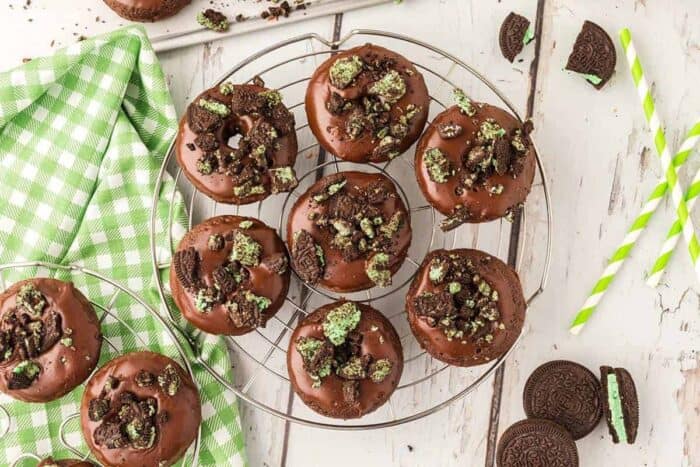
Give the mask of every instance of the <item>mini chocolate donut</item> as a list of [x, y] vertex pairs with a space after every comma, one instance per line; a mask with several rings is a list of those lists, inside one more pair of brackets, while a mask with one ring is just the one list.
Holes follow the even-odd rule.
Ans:
[[87, 383], [82, 399], [80, 414], [83, 436], [90, 450], [99, 462], [109, 467], [126, 467], [130, 466], [157, 467], [170, 466], [182, 457], [197, 435], [201, 420], [201, 409], [198, 391], [193, 381], [177, 362], [163, 355], [147, 351], [129, 353], [110, 361], [96, 372]]
[[464, 223], [480, 223], [504, 217], [511, 220], [520, 208], [530, 191], [535, 172], [536, 157], [529, 136], [532, 127], [529, 122], [521, 126], [513, 116], [499, 108], [488, 104], [470, 103], [461, 91], [456, 91], [460, 105], [450, 107], [435, 118], [421, 138], [415, 154], [415, 170], [418, 183], [428, 202], [447, 217], [441, 224], [442, 230], [450, 230]]
[[526, 310], [526, 305], [519, 279], [515, 271], [498, 259], [478, 250], [466, 249], [434, 250], [426, 256], [409, 289], [406, 299], [406, 308], [411, 329], [421, 346], [433, 357], [452, 365], [465, 367], [479, 365], [499, 357], [511, 347], [521, 332]]
[[382, 174], [372, 174], [354, 171], [346, 171], [326, 176], [314, 184], [296, 201], [289, 214], [287, 225], [287, 238], [293, 267], [302, 280], [311, 284], [318, 284], [328, 289], [339, 292], [350, 292], [362, 290], [375, 286], [386, 287], [391, 285], [392, 277], [402, 265], [411, 242], [410, 215], [391, 180]]
[[83, 460], [72, 459], [54, 460], [51, 456], [42, 460], [36, 467], [95, 467], [95, 465], [91, 462]]
[[290, 277], [287, 252], [276, 231], [254, 218], [227, 215], [211, 218], [196, 226], [185, 235], [174, 254], [170, 275], [173, 298], [184, 317], [196, 327], [213, 334], [237, 335], [245, 334], [266, 323], [283, 305], [289, 287]]
[[340, 300], [321, 307], [303, 319], [292, 334], [287, 353], [287, 364], [292, 386], [296, 393], [308, 407], [325, 416], [344, 419], [358, 418], [375, 410], [387, 401], [399, 383], [403, 368], [403, 353], [399, 337], [390, 322], [379, 312], [368, 305], [344, 300]]
[[96, 366], [99, 359], [102, 341], [99, 321], [90, 301], [71, 283], [49, 278], [33, 278], [16, 283], [0, 295], [0, 390], [13, 398], [28, 402], [48, 402], [59, 398], [71, 391], [85, 380]]
[[419, 137], [427, 121], [430, 99], [423, 77], [412, 63], [399, 54], [378, 46], [367, 44], [334, 55], [317, 68], [310, 80], [305, 101], [310, 128], [322, 147], [331, 153], [345, 160], [356, 162], [380, 162], [392, 159], [407, 150]]
[[104, 0], [105, 3], [120, 16], [131, 21], [146, 22], [154, 22], [174, 15], [191, 2], [191, 0]]
[[[201, 191], [214, 200], [225, 203], [241, 205], [259, 201], [274, 193], [289, 191], [297, 185], [296, 175], [293, 168], [298, 150], [294, 117], [284, 105], [279, 92], [265, 88], [259, 79], [255, 84], [234, 85], [228, 82], [202, 92], [189, 106], [179, 125], [179, 131], [175, 145], [178, 163], [189, 180]], [[240, 137], [235, 147], [229, 145], [229, 139]]]

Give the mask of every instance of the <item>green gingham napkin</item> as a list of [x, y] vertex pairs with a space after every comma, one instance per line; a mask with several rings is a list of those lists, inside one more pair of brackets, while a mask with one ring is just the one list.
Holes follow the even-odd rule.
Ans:
[[[164, 310], [155, 289], [149, 240], [149, 226], [154, 185], [162, 160], [177, 128], [176, 116], [159, 63], [142, 28], [131, 26], [100, 37], [79, 42], [47, 58], [40, 58], [0, 75], [0, 263], [35, 260], [83, 266], [111, 278], [135, 291], [156, 309]], [[114, 297], [114, 289], [104, 282], [76, 273], [47, 272], [58, 278], [71, 280], [94, 302], [110, 307], [126, 324], [107, 316], [101, 329], [111, 345], [104, 344], [100, 364], [127, 351], [148, 347], [174, 357], [178, 355], [167, 333], [149, 313], [123, 293]], [[64, 457], [71, 455], [58, 440], [61, 421], [78, 411], [82, 386], [60, 400], [45, 404], [27, 404], [2, 396], [0, 403], [12, 416], [8, 434], [0, 439], [0, 465], [9, 465], [21, 452]], [[202, 443], [199, 461], [201, 465], [245, 465], [244, 441], [235, 398], [202, 370], [194, 367], [202, 398]], [[224, 341], [211, 337], [199, 339], [203, 354], [215, 368], [231, 379], [229, 358]], [[159, 261], [166, 263], [171, 259], [165, 233], [169, 204], [165, 195], [158, 205]], [[182, 200], [177, 196], [173, 234], [177, 240], [186, 229]], [[77, 420], [68, 423], [67, 436], [70, 445], [86, 452]], [[20, 269], [3, 274], [8, 284], [45, 270]], [[172, 179], [165, 180], [164, 195], [174, 189]]]

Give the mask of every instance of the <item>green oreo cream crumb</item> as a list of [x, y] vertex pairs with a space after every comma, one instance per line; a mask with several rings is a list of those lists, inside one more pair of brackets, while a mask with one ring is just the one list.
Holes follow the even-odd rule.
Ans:
[[476, 111], [470, 100], [466, 95], [461, 89], [455, 88], [453, 91], [453, 96], [456, 104], [459, 108], [462, 113], [468, 116], [472, 116], [475, 115]]
[[28, 378], [28, 379], [33, 380], [39, 373], [41, 369], [39, 365], [32, 361], [28, 360], [24, 360], [14, 367], [12, 371], [15, 374], [22, 374]]
[[245, 220], [240, 222], [238, 227], [245, 230], [249, 229], [253, 226], [253, 222], [250, 220]]
[[377, 252], [367, 262], [365, 268], [366, 273], [370, 280], [380, 287], [387, 287], [391, 285], [391, 272], [388, 268], [389, 262], [389, 254], [382, 252]]
[[258, 266], [260, 262], [260, 258], [262, 251], [262, 246], [249, 236], [237, 230], [234, 235], [233, 243], [233, 247], [230, 258], [231, 260], [240, 262], [243, 266], [252, 267]]
[[407, 88], [404, 80], [396, 70], [390, 70], [378, 81], [374, 82], [368, 89], [369, 94], [377, 95], [385, 101], [389, 103], [394, 103], [401, 99], [406, 93]]
[[340, 376], [345, 379], [356, 380], [365, 379], [367, 376], [367, 369], [361, 357], [357, 356], [353, 356], [342, 366], [338, 368], [337, 373]]
[[354, 56], [341, 58], [335, 61], [329, 71], [330, 80], [332, 85], [337, 88], [342, 89], [348, 86], [362, 71], [364, 65], [362, 59], [356, 55], [352, 55]]
[[355, 303], [350, 302], [346, 302], [341, 305], [333, 309], [327, 314], [323, 323], [323, 330], [325, 335], [333, 345], [338, 346], [344, 343], [348, 333], [356, 328], [360, 321], [361, 317], [361, 312], [359, 308]]
[[254, 303], [256, 307], [259, 311], [263, 311], [267, 309], [272, 303], [270, 299], [266, 297], [257, 295], [250, 291], [246, 290], [245, 293], [245, 297], [246, 301]]
[[381, 383], [391, 372], [393, 366], [391, 360], [384, 358], [386, 359], [380, 359], [374, 362], [370, 366], [369, 371], [369, 375], [371, 379], [374, 383]]
[[431, 261], [429, 271], [429, 277], [430, 281], [437, 284], [441, 283], [444, 279], [448, 271], [449, 266], [447, 262], [438, 258], [433, 258]]
[[225, 118], [229, 116], [231, 111], [229, 107], [224, 104], [220, 102], [203, 98], [200, 98], [198, 102], [199, 106], [210, 112]]
[[15, 298], [16, 306], [24, 309], [29, 314], [34, 317], [40, 316], [47, 304], [47, 303], [42, 293], [31, 283], [27, 283], [21, 287]]
[[533, 29], [530, 25], [525, 32], [523, 39], [523, 45], [527, 45], [528, 44], [534, 39], [535, 35], [534, 29]]
[[379, 228], [380, 232], [387, 238], [391, 238], [398, 232], [402, 225], [403, 221], [403, 212], [399, 211], [395, 212], [388, 222]]
[[325, 355], [321, 354], [322, 359], [320, 362], [318, 357], [319, 352], [324, 352], [324, 342], [318, 339], [311, 337], [301, 337], [295, 342], [295, 347], [301, 356], [306, 370], [313, 381], [312, 387], [317, 388], [321, 386], [322, 378], [331, 374], [333, 361], [333, 357], [332, 353]]
[[597, 75], [591, 74], [583, 74], [583, 76], [586, 80], [595, 85], [596, 85], [600, 84], [603, 80], [599, 77]]
[[481, 124], [478, 136], [481, 139], [487, 141], [492, 141], [496, 139], [505, 135], [506, 131], [498, 124], [494, 121], [490, 120], [486, 120]]
[[616, 373], [612, 372], [607, 375], [608, 406], [610, 411], [610, 417], [611, 423], [621, 443], [627, 443], [627, 434], [624, 421], [624, 416]]
[[336, 194], [344, 187], [347, 182], [345, 179], [339, 181], [328, 186], [325, 190], [326, 191], [313, 195], [312, 199], [318, 203], [323, 202], [327, 200], [332, 196]]
[[280, 92], [275, 90], [270, 90], [268, 91], [264, 91], [259, 94], [261, 96], [265, 99], [269, 107], [275, 107], [282, 103], [282, 96]]
[[429, 148], [424, 154], [424, 164], [428, 172], [429, 178], [436, 183], [446, 183], [448, 179], [452, 174], [450, 163], [443, 152], [437, 148]]
[[213, 305], [216, 300], [211, 290], [207, 288], [203, 288], [198, 291], [195, 300], [195, 306], [197, 310], [204, 313], [205, 312], [211, 311]]

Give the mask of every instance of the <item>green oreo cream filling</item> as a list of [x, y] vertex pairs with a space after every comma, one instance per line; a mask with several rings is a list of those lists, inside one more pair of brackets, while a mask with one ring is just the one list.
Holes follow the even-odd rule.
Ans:
[[238, 231], [236, 231], [233, 241], [233, 247], [230, 258], [233, 261], [238, 261], [243, 265], [249, 267], [254, 267], [259, 265], [262, 249], [261, 245], [254, 240], [249, 236]]
[[583, 76], [586, 80], [595, 85], [596, 85], [600, 84], [603, 80], [598, 76], [594, 74], [583, 74]]
[[607, 378], [608, 406], [609, 407], [611, 424], [619, 440], [623, 443], [627, 442], [627, 435], [624, 420], [624, 416], [617, 378], [616, 373], [608, 373]]
[[529, 27], [528, 27], [524, 35], [523, 40], [523, 45], [527, 45], [529, 43], [533, 40], [535, 36], [534, 30], [531, 26]]
[[327, 314], [323, 324], [323, 328], [324, 334], [333, 345], [337, 346], [343, 344], [349, 332], [355, 329], [359, 323], [361, 316], [361, 312], [358, 306], [351, 302], [347, 302], [333, 309]]

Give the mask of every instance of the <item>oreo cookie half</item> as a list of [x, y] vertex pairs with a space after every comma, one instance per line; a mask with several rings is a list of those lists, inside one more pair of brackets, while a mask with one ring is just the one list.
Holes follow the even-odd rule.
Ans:
[[611, 77], [615, 70], [616, 62], [616, 53], [613, 41], [607, 33], [598, 25], [590, 21], [586, 20], [575, 42], [565, 69], [582, 74], [596, 89], [601, 89]]
[[582, 438], [591, 432], [598, 424], [601, 418], [603, 410], [599, 382], [595, 375], [585, 367], [577, 363], [563, 360], [549, 361], [537, 368], [528, 379], [524, 387], [523, 400], [525, 413], [530, 418], [537, 418], [550, 420], [566, 428], [575, 440]]
[[497, 448], [496, 461], [498, 467], [515, 467], [536, 465], [545, 466], [578, 467], [578, 455], [576, 445], [573, 439], [566, 429], [548, 420], [536, 419], [527, 419], [515, 423], [506, 430], [501, 437]]
[[635, 384], [629, 372], [623, 368], [614, 368], [607, 366], [600, 366], [604, 410], [608, 427], [614, 443], [626, 442], [631, 445], [635, 442], [638, 430], [639, 418], [639, 406]]
[[505, 18], [501, 26], [499, 36], [499, 43], [501, 51], [504, 57], [512, 63], [517, 55], [523, 50], [524, 46], [533, 40], [534, 36], [534, 32], [530, 26], [530, 22], [527, 18], [512, 12]]

